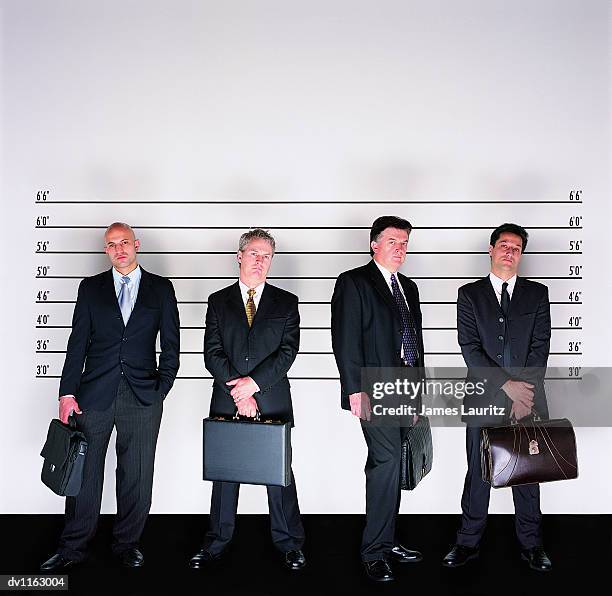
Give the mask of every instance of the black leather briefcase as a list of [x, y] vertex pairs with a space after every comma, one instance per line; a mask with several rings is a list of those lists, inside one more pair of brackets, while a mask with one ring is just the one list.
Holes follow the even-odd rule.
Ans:
[[55, 493], [61, 496], [75, 496], [80, 492], [84, 463], [88, 445], [83, 433], [77, 430], [75, 422], [71, 415], [68, 425], [63, 424], [60, 420], [54, 419], [50, 422], [46, 441], [40, 453], [44, 460], [41, 476], [41, 481]]
[[410, 428], [406, 437], [402, 442], [401, 449], [400, 488], [403, 490], [413, 490], [424, 477], [430, 472], [433, 462], [433, 446], [430, 425], [428, 417], [424, 416], [420, 416], [416, 424]]
[[210, 417], [203, 420], [203, 479], [249, 484], [287, 486], [291, 484], [291, 444], [290, 440], [291, 426], [290, 422], [270, 421], [255, 419], [240, 419], [228, 417]]
[[531, 419], [526, 422], [520, 422], [505, 427], [481, 428], [481, 460], [482, 478], [493, 487], [497, 488], [578, 478], [577, 454], [574, 430], [569, 420], [565, 419], [545, 420]]

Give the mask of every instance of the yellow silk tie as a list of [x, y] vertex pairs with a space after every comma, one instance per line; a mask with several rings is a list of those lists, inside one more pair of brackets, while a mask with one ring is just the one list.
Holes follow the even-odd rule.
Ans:
[[256, 308], [253, 297], [257, 290], [252, 289], [248, 289], [247, 293], [248, 297], [246, 304], [246, 313], [249, 326], [250, 327], [252, 326], [253, 320], [256, 312]]

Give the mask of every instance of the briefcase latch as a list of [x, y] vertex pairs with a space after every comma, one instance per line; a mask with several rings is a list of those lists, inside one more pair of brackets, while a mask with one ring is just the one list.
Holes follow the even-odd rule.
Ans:
[[539, 446], [537, 441], [532, 439], [529, 443], [529, 454], [531, 455], [535, 455], [539, 454]]

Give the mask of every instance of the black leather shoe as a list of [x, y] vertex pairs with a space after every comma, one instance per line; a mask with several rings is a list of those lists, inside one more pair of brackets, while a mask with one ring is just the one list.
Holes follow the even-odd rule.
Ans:
[[144, 564], [144, 557], [141, 551], [137, 547], [132, 547], [118, 553], [116, 556], [118, 560], [123, 567], [132, 568], [142, 567]]
[[452, 548], [450, 552], [445, 556], [442, 562], [443, 566], [451, 568], [459, 567], [464, 565], [471, 560], [478, 558], [479, 554], [479, 547], [470, 547], [456, 544]]
[[369, 579], [378, 582], [392, 581], [395, 579], [391, 568], [387, 560], [382, 559], [377, 560], [363, 562], [366, 574]]
[[389, 555], [392, 560], [399, 563], [415, 563], [419, 562], [423, 560], [423, 555], [418, 551], [406, 549], [406, 548], [399, 544], [392, 548]]
[[193, 569], [198, 569], [203, 568], [220, 559], [222, 555], [214, 555], [208, 551], [205, 547], [201, 547], [196, 553], [189, 561], [189, 567]]
[[43, 571], [58, 572], [70, 569], [77, 565], [76, 561], [65, 558], [62, 554], [56, 553], [46, 561], [40, 565], [40, 570]]
[[521, 552], [521, 558], [528, 562], [530, 568], [537, 571], [550, 571], [552, 568], [552, 564], [545, 552], [542, 546], [537, 546], [530, 549], [523, 549]]
[[306, 565], [306, 560], [304, 555], [301, 550], [291, 550], [283, 553], [283, 561], [286, 567], [291, 570], [296, 571], [303, 569]]

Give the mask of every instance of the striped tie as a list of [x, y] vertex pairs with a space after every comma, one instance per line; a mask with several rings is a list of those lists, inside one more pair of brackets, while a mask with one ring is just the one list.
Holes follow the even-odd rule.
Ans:
[[247, 293], [248, 297], [246, 304], [246, 313], [249, 326], [251, 328], [253, 321], [256, 312], [256, 308], [253, 297], [257, 290], [252, 289], [248, 289]]

